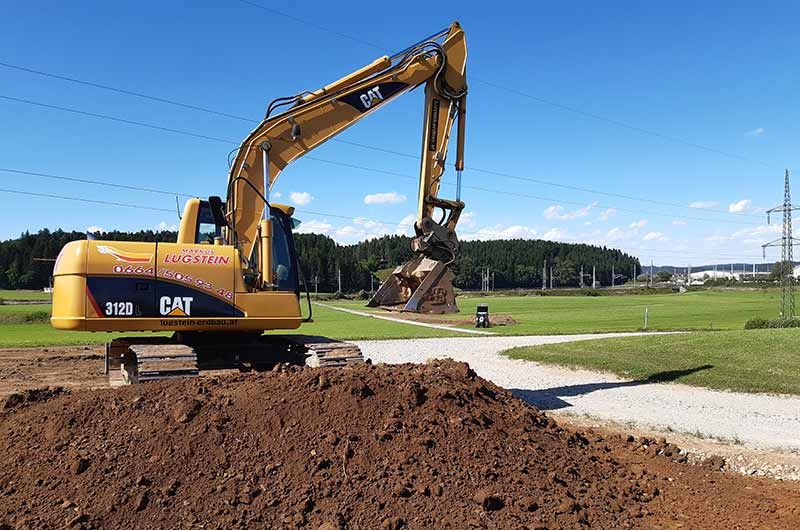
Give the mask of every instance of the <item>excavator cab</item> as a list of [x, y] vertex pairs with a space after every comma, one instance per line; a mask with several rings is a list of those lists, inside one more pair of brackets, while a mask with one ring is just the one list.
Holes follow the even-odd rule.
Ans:
[[[269, 232], [269, 238], [259, 237], [250, 258], [243, 270], [243, 280], [251, 291], [271, 290], [276, 291], [293, 292], [299, 296], [298, 265], [292, 230], [295, 223], [292, 217], [295, 208], [285, 205], [271, 204], [269, 222], [263, 224]], [[194, 199], [187, 201], [181, 221], [178, 243], [222, 246], [232, 244], [227, 238], [229, 224], [225, 216], [225, 202], [216, 196], [210, 196], [208, 200]], [[261, 248], [262, 244], [270, 257], [265, 259]], [[265, 269], [271, 269], [271, 274], [264, 273]]]

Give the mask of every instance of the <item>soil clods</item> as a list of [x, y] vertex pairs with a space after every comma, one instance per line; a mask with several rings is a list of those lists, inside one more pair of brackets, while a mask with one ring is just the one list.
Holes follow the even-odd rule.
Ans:
[[14, 398], [0, 414], [0, 529], [96, 528], [225, 529], [307, 528], [312, 530], [489, 528], [519, 530], [570, 528], [800, 528], [800, 489], [794, 485], [734, 476], [678, 462], [678, 448], [562, 428], [550, 418], [475, 374], [466, 364], [439, 360], [425, 365], [373, 366], [321, 370], [285, 367], [259, 374], [162, 382], [116, 389], [66, 392], [55, 390]]

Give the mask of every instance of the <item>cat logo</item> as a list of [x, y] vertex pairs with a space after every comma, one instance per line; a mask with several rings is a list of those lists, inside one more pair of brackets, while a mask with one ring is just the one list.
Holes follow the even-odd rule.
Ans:
[[160, 298], [160, 303], [159, 307], [161, 315], [183, 317], [191, 315], [191, 305], [193, 301], [193, 297], [174, 297], [164, 296]]
[[358, 97], [365, 109], [369, 109], [374, 103], [384, 100], [384, 96], [381, 94], [379, 85], [374, 87]]

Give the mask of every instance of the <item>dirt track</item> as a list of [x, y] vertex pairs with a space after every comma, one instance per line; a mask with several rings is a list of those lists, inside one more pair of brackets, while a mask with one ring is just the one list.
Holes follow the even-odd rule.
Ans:
[[103, 372], [103, 346], [61, 346], [46, 348], [16, 348], [0, 349], [0, 397], [22, 390], [46, 386], [61, 386], [74, 389], [81, 388], [96, 388], [106, 386], [107, 379]]
[[800, 485], [734, 476], [671, 461], [679, 457], [672, 446], [650, 440], [630, 440], [565, 429], [509, 393], [478, 377], [464, 364], [447, 361], [428, 364], [326, 370], [294, 369], [259, 374], [112, 389], [10, 397], [0, 424], [0, 521], [12, 528], [309, 528], [313, 529], [432, 528], [798, 528], [800, 524]]

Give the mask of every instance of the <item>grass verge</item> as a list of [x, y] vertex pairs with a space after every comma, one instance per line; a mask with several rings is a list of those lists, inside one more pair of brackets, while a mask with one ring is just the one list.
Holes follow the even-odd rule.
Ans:
[[569, 367], [576, 367], [611, 372], [626, 378], [656, 381], [670, 381], [716, 389], [761, 393], [800, 394], [800, 329], [771, 329], [767, 330], [744, 330], [603, 339], [511, 349], [504, 353], [509, 357]]
[[35, 300], [39, 301], [46, 300], [50, 300], [50, 294], [39, 290], [0, 290], [0, 299], [5, 300]]
[[[495, 327], [489, 330], [500, 335], [558, 334], [637, 331], [643, 328], [645, 307], [649, 316], [648, 329], [656, 331], [726, 329], [743, 329], [745, 321], [753, 317], [768, 317], [776, 314], [780, 297], [779, 290], [770, 290], [708, 291], [654, 295], [587, 297], [569, 296], [462, 296], [457, 300], [461, 313], [440, 316], [444, 321], [471, 321], [478, 304], [489, 304], [490, 315], [507, 314], [517, 321], [516, 325]], [[332, 301], [326, 303], [365, 311], [364, 301]]]

